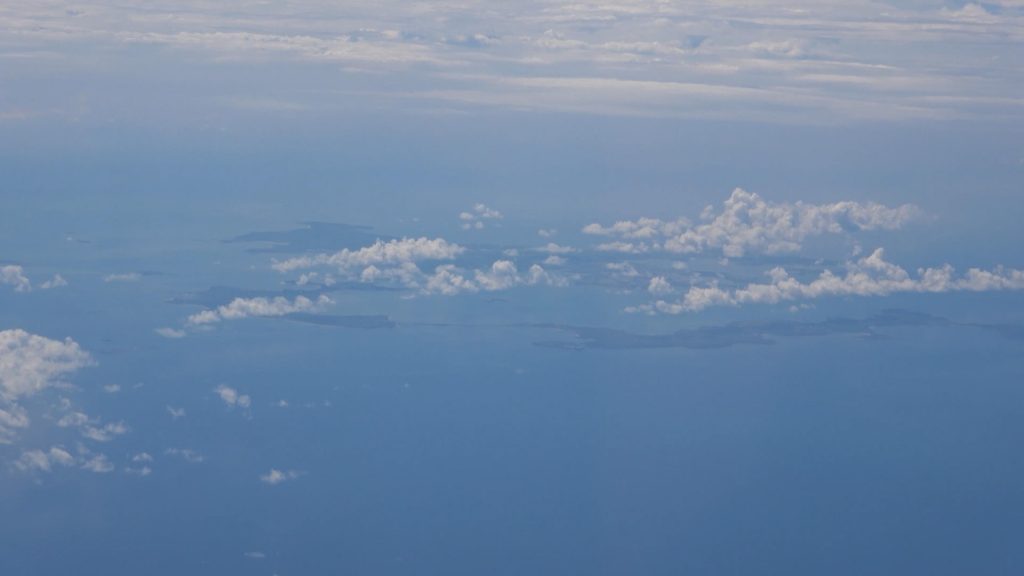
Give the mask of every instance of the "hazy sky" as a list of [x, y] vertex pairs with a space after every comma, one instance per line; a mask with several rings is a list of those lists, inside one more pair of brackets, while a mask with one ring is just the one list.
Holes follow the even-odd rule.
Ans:
[[0, 6], [0, 543], [0, 575], [135, 574], [1019, 574], [1023, 568], [1024, 462], [1017, 441], [1024, 433], [1024, 188], [1024, 2], [316, 2], [8, 2]]

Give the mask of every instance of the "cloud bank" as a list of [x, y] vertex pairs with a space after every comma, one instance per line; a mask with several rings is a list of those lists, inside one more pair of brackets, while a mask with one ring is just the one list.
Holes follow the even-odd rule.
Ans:
[[802, 282], [792, 276], [782, 267], [775, 267], [768, 272], [770, 281], [766, 283], [752, 283], [742, 288], [724, 289], [715, 284], [707, 286], [691, 286], [679, 302], [658, 301], [651, 305], [636, 308], [630, 311], [658, 311], [670, 314], [699, 311], [714, 306], [737, 306], [747, 304], [774, 304], [782, 302], [813, 299], [831, 296], [884, 296], [896, 293], [940, 293], [969, 291], [976, 292], [1024, 289], [1024, 271], [999, 267], [992, 270], [972, 268], [962, 275], [957, 275], [953, 267], [947, 264], [936, 268], [920, 268], [914, 276], [901, 267], [885, 260], [883, 249], [879, 248], [866, 257], [846, 263], [846, 272], [841, 276], [827, 269], [813, 280]]
[[669, 221], [651, 218], [617, 222], [608, 227], [595, 223], [582, 228], [585, 234], [613, 237], [617, 240], [599, 245], [598, 250], [628, 253], [642, 253], [652, 250], [662, 250], [673, 253], [693, 254], [711, 251], [719, 252], [728, 257], [739, 257], [749, 254], [773, 254], [797, 252], [801, 250], [806, 239], [827, 234], [835, 235], [860, 231], [900, 229], [920, 214], [920, 210], [912, 205], [889, 207], [876, 203], [862, 203], [846, 201], [827, 204], [791, 203], [769, 203], [756, 194], [737, 188], [723, 204], [721, 211], [717, 212], [709, 205], [701, 216], [705, 224], [693, 225], [685, 218]]

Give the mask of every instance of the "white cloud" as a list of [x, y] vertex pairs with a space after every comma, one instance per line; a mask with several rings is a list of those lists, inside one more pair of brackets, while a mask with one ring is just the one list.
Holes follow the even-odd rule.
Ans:
[[802, 300], [831, 296], [883, 296], [895, 293], [940, 293], [964, 291], [1024, 290], [1024, 271], [1000, 268], [989, 271], [971, 267], [964, 275], [957, 276], [952, 266], [947, 264], [937, 268], [920, 268], [915, 277], [900, 267], [885, 260], [883, 249], [877, 249], [868, 256], [846, 264], [846, 275], [838, 275], [827, 269], [810, 282], [802, 282], [792, 276], [783, 268], [777, 267], [768, 272], [770, 283], [752, 283], [737, 289], [724, 289], [715, 284], [702, 287], [692, 286], [679, 302], [657, 301], [654, 306], [658, 311], [674, 314], [701, 310], [714, 306], [762, 303], [771, 304], [787, 301]]
[[187, 325], [194, 326], [206, 325], [226, 320], [234, 320], [251, 317], [272, 317], [281, 316], [297, 312], [316, 311], [334, 302], [325, 295], [320, 295], [315, 301], [303, 296], [298, 296], [292, 301], [280, 296], [272, 298], [259, 297], [249, 298], [236, 298], [226, 305], [219, 306], [215, 309], [205, 310], [189, 316], [186, 321]]
[[228, 407], [250, 408], [252, 400], [250, 396], [245, 394], [239, 394], [238, 391], [225, 385], [220, 385], [213, 390]]
[[566, 258], [553, 254], [546, 258], [543, 262], [544, 265], [551, 266], [561, 266], [566, 264], [568, 260]]
[[509, 260], [498, 260], [493, 262], [490, 268], [485, 270], [477, 269], [470, 273], [451, 265], [443, 265], [436, 268], [433, 275], [429, 276], [422, 287], [422, 292], [430, 294], [453, 295], [464, 293], [473, 293], [481, 291], [494, 291], [505, 290], [519, 286], [545, 285], [562, 287], [568, 285], [568, 280], [563, 277], [549, 273], [541, 265], [534, 264], [524, 273], [520, 273], [515, 263]]
[[897, 230], [919, 215], [920, 211], [910, 204], [892, 208], [881, 204], [845, 201], [828, 204], [786, 203], [769, 203], [756, 194], [737, 188], [723, 204], [722, 210], [718, 213], [709, 205], [700, 217], [705, 223], [694, 226], [684, 219], [669, 222], [645, 217], [635, 221], [621, 221], [607, 227], [592, 223], [582, 230], [589, 234], [617, 237], [623, 240], [600, 244], [598, 250], [628, 253], [642, 253], [652, 249], [680, 253], [699, 253], [711, 250], [719, 251], [727, 257], [738, 257], [750, 253], [774, 254], [799, 251], [805, 239], [815, 236], [873, 230]]
[[462, 222], [461, 228], [465, 229], [483, 229], [485, 226], [485, 220], [500, 220], [504, 218], [502, 213], [487, 206], [481, 203], [477, 203], [471, 211], [464, 211], [459, 214], [459, 218]]
[[664, 276], [655, 276], [650, 279], [648, 286], [648, 292], [655, 295], [662, 295], [671, 293], [674, 290], [670, 282]]
[[182, 418], [186, 416], [186, 412], [184, 408], [177, 408], [167, 405], [166, 409], [172, 420], [176, 420]]
[[291, 470], [283, 471], [275, 469], [271, 469], [268, 473], [260, 476], [260, 480], [265, 483], [271, 485], [276, 485], [281, 483], [299, 478], [302, 474], [302, 472]]
[[110, 461], [106, 455], [101, 454], [97, 454], [84, 462], [81, 467], [86, 470], [98, 473], [108, 473], [114, 470], [114, 466]]
[[633, 265], [627, 262], [619, 262], [617, 263], [608, 263], [605, 265], [606, 269], [610, 270], [619, 275], [629, 278], [639, 276], [639, 273]]
[[114, 438], [128, 432], [128, 427], [121, 421], [116, 423], [108, 423], [101, 426], [85, 425], [82, 429], [82, 435], [91, 440], [98, 442], [108, 442]]
[[23, 452], [19, 459], [14, 462], [14, 466], [21, 471], [30, 472], [49, 472], [56, 466], [68, 467], [74, 465], [76, 460], [73, 455], [61, 447], [55, 446], [46, 451], [38, 450], [31, 450]]
[[592, 235], [611, 236], [629, 239], [643, 239], [650, 240], [662, 237], [678, 235], [690, 227], [689, 220], [682, 218], [671, 221], [664, 221], [659, 219], [643, 217], [633, 221], [619, 221], [610, 226], [606, 227], [596, 223], [589, 224], [582, 229], [583, 233]]
[[0, 268], [0, 284], [13, 286], [15, 291], [20, 292], [29, 292], [32, 288], [30, 280], [24, 275], [22, 267], [17, 265], [5, 265]]
[[43, 282], [40, 286], [41, 289], [46, 290], [60, 287], [64, 287], [68, 285], [68, 282], [59, 274], [55, 274], [53, 278], [49, 280]]
[[0, 397], [12, 401], [25, 396], [29, 396], [59, 383], [61, 378], [80, 369], [95, 364], [90, 355], [81, 349], [77, 343], [68, 337], [63, 341], [55, 340], [32, 334], [20, 329], [0, 330]]
[[551, 242], [546, 245], [537, 249], [538, 251], [551, 254], [562, 255], [573, 253], [579, 250], [569, 246], [564, 246]]
[[463, 253], [465, 249], [457, 244], [451, 243], [439, 238], [430, 239], [422, 238], [404, 238], [386, 242], [379, 240], [372, 245], [354, 250], [344, 249], [333, 254], [324, 254], [298, 257], [272, 263], [272, 268], [280, 272], [285, 272], [322, 266], [337, 268], [340, 273], [350, 273], [354, 270], [360, 270], [369, 266], [394, 266], [426, 260], [451, 260]]
[[134, 475], [141, 477], [145, 477], [152, 474], [152, 469], [148, 466], [144, 465], [139, 467], [127, 467], [124, 469], [126, 473]]
[[162, 327], [154, 330], [157, 334], [166, 338], [173, 339], [184, 338], [187, 334], [184, 330], [176, 329], [168, 327]]
[[18, 329], [0, 331], [0, 443], [10, 443], [17, 429], [28, 427], [30, 420], [27, 412], [18, 403], [19, 399], [30, 397], [46, 389], [62, 385], [63, 378], [84, 367], [91, 366], [94, 362], [90, 355], [81, 349], [78, 344], [69, 338], [63, 341], [49, 339]]
[[111, 394], [115, 393], [120, 392], [121, 386], [117, 384], [108, 384], [103, 386], [103, 390], [107, 393]]
[[[22, 267], [18, 265], [6, 265], [0, 267], [0, 285], [8, 285], [12, 286], [16, 292], [31, 292], [33, 289], [32, 283], [29, 278], [25, 275]], [[59, 274], [55, 274], [50, 280], [45, 281], [39, 285], [39, 288], [45, 290], [67, 286], [68, 282]]]

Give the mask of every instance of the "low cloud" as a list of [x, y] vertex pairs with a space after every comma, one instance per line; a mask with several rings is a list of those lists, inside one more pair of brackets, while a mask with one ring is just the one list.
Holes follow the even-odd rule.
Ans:
[[487, 269], [478, 269], [471, 272], [458, 268], [453, 265], [443, 265], [436, 268], [433, 274], [426, 278], [420, 291], [429, 294], [454, 295], [464, 293], [505, 290], [520, 286], [546, 285], [551, 286], [566, 286], [569, 282], [564, 277], [552, 274], [539, 265], [535, 264], [522, 274], [514, 262], [507, 260], [497, 260]]
[[233, 408], [238, 407], [247, 409], [251, 407], [252, 400], [250, 396], [246, 394], [241, 394], [233, 388], [224, 385], [220, 385], [213, 390], [227, 406]]
[[291, 301], [284, 297], [267, 298], [263, 297], [245, 298], [236, 298], [229, 303], [210, 310], [205, 310], [189, 316], [185, 322], [190, 326], [201, 326], [228, 320], [234, 320], [252, 317], [274, 317], [299, 312], [317, 311], [334, 302], [325, 295], [320, 295], [315, 301], [303, 296], [298, 296]]
[[28, 277], [24, 274], [22, 267], [17, 265], [5, 265], [0, 268], [0, 284], [12, 286], [16, 292], [29, 292], [32, 288], [31, 282]]
[[380, 240], [369, 246], [354, 250], [344, 249], [336, 253], [297, 257], [273, 263], [272, 268], [280, 272], [286, 272], [317, 267], [332, 267], [344, 274], [351, 274], [353, 270], [360, 270], [370, 266], [384, 267], [399, 266], [404, 264], [427, 260], [452, 260], [464, 252], [466, 248], [439, 238], [422, 238], [404, 238], [385, 242]]
[[[0, 268], [0, 285], [7, 285], [12, 286], [15, 292], [30, 292], [34, 289], [31, 280], [26, 276], [22, 267], [18, 265], [5, 265]], [[52, 278], [39, 284], [39, 289], [46, 290], [67, 286], [68, 282], [59, 274], [55, 274]]]
[[304, 473], [293, 470], [284, 471], [275, 469], [271, 469], [268, 473], [260, 476], [260, 480], [265, 483], [271, 485], [276, 485], [288, 481], [294, 480], [300, 477]]
[[637, 311], [658, 311], [671, 314], [699, 311], [714, 306], [736, 306], [746, 304], [773, 304], [781, 302], [812, 299], [830, 296], [884, 296], [895, 293], [940, 293], [970, 291], [975, 292], [1024, 289], [1024, 271], [999, 267], [992, 270], [972, 268], [962, 275], [957, 275], [953, 267], [947, 264], [936, 268], [920, 268], [914, 276], [899, 266], [885, 260], [883, 251], [880, 247], [868, 256], [846, 264], [846, 272], [841, 276], [827, 269], [810, 282], [803, 282], [793, 277], [781, 266], [768, 271], [770, 281], [766, 283], [752, 283], [742, 288], [724, 289], [715, 284], [691, 287], [679, 302], [660, 301], [645, 307], [636, 307]]
[[462, 223], [461, 226], [464, 229], [481, 229], [485, 228], [485, 221], [490, 220], [500, 220], [504, 218], [502, 213], [489, 207], [481, 203], [477, 203], [471, 211], [464, 211], [459, 214], [459, 218]]
[[17, 429], [28, 428], [30, 421], [27, 411], [17, 402], [53, 387], [64, 385], [64, 378], [85, 367], [96, 364], [91, 356], [70, 338], [61, 341], [38, 336], [19, 329], [0, 331], [0, 443], [10, 443]]
[[749, 253], [774, 254], [800, 251], [806, 238], [823, 235], [875, 230], [895, 230], [901, 228], [920, 214], [920, 210], [910, 204], [892, 208], [875, 202], [863, 203], [846, 201], [827, 204], [789, 203], [770, 203], [756, 194], [737, 188], [724, 203], [719, 212], [709, 205], [700, 216], [704, 224], [692, 225], [685, 219], [666, 221], [650, 218], [617, 222], [610, 226], [591, 224], [582, 229], [587, 234], [613, 237], [619, 239], [598, 245], [598, 250], [637, 254], [655, 250], [690, 254], [719, 250], [725, 257], [739, 257]]

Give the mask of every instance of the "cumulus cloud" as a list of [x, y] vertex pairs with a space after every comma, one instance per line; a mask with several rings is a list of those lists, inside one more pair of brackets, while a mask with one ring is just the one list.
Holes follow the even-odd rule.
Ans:
[[647, 289], [649, 293], [656, 295], [663, 295], [673, 292], [673, 288], [670, 282], [664, 276], [655, 276], [650, 279]]
[[116, 423], [108, 423], [104, 425], [86, 425], [82, 427], [82, 435], [91, 440], [98, 442], [108, 442], [114, 438], [128, 432], [128, 427], [121, 421]]
[[701, 216], [703, 224], [691, 225], [685, 218], [669, 222], [645, 217], [635, 221], [621, 221], [607, 227], [594, 223], [583, 228], [583, 233], [620, 238], [600, 245], [598, 250], [628, 253], [642, 253], [651, 250], [663, 250], [676, 253], [699, 253], [707, 251], [720, 251], [725, 257], [739, 257], [749, 253], [772, 254], [800, 251], [806, 238], [828, 234], [839, 234], [872, 230], [897, 230], [919, 215], [920, 211], [912, 205], [893, 207], [871, 202], [865, 203], [846, 201], [826, 204], [790, 203], [769, 203], [756, 194], [737, 188], [723, 204], [720, 212], [708, 206]]
[[579, 251], [573, 247], [560, 245], [553, 242], [551, 242], [546, 245], [537, 249], [539, 251], [554, 255], [564, 255]]
[[500, 220], [504, 217], [502, 213], [489, 207], [481, 203], [477, 203], [471, 211], [464, 211], [459, 214], [459, 218], [462, 222], [461, 227], [464, 229], [481, 229], [485, 228], [485, 220]]
[[284, 471], [275, 469], [271, 469], [268, 473], [260, 476], [260, 480], [265, 483], [271, 485], [276, 485], [281, 483], [299, 478], [302, 474], [302, 472], [291, 470]]
[[32, 287], [31, 282], [28, 277], [24, 275], [23, 268], [17, 265], [5, 265], [0, 268], [0, 284], [12, 286], [16, 292], [26, 292], [31, 291]]
[[[6, 265], [0, 267], [0, 285], [7, 285], [12, 286], [16, 292], [31, 292], [33, 289], [32, 281], [25, 275], [23, 268], [18, 265]], [[55, 274], [52, 278], [39, 284], [39, 288], [45, 290], [67, 286], [68, 282], [59, 274]]]
[[224, 385], [220, 385], [213, 390], [228, 407], [234, 407], [247, 408], [251, 407], [251, 397], [245, 394], [241, 394], [233, 388]]
[[94, 453], [83, 447], [79, 448], [77, 456], [60, 446], [54, 446], [45, 451], [37, 449], [24, 451], [18, 459], [13, 463], [15, 468], [23, 472], [47, 473], [60, 468], [68, 468], [76, 466], [84, 470], [96, 473], [108, 473], [114, 470], [114, 465], [106, 455]]
[[49, 388], [62, 385], [65, 377], [80, 369], [94, 364], [92, 357], [70, 338], [60, 341], [38, 336], [19, 329], [0, 331], [0, 443], [9, 443], [18, 429], [29, 426], [29, 415], [18, 403], [20, 399], [29, 397]]
[[236, 298], [228, 304], [220, 306], [214, 309], [205, 310], [189, 316], [185, 322], [190, 326], [198, 326], [211, 324], [226, 320], [234, 320], [251, 317], [270, 317], [281, 316], [297, 312], [316, 311], [334, 302], [325, 295], [320, 295], [315, 301], [303, 296], [297, 296], [292, 302], [284, 297], [267, 298], [263, 297], [245, 298]]
[[453, 265], [438, 266], [432, 275], [426, 278], [421, 290], [425, 293], [431, 294], [454, 295], [462, 293], [473, 293], [483, 291], [494, 291], [505, 290], [519, 286], [545, 285], [552, 286], [565, 286], [569, 283], [566, 278], [547, 272], [541, 265], [534, 264], [524, 273], [520, 272], [515, 263], [509, 260], [497, 260], [487, 269], [477, 269], [471, 272], [459, 269]]
[[69, 467], [75, 464], [76, 458], [69, 452], [60, 446], [55, 446], [46, 451], [36, 449], [23, 452], [21, 455], [14, 463], [15, 468], [21, 471], [28, 472], [49, 472], [56, 467]]
[[45, 290], [67, 286], [68, 282], [59, 274], [55, 274], [51, 279], [43, 282], [40, 286], [41, 289]]
[[993, 270], [973, 268], [958, 276], [953, 267], [947, 264], [936, 268], [919, 268], [915, 276], [901, 267], [885, 260], [883, 250], [879, 248], [866, 257], [846, 263], [846, 272], [842, 275], [826, 270], [809, 282], [803, 282], [793, 277], [783, 268], [777, 267], [767, 272], [771, 281], [764, 283], [752, 283], [742, 288], [724, 289], [715, 284], [691, 287], [679, 302], [658, 301], [652, 307], [659, 311], [672, 314], [702, 310], [712, 306], [753, 304], [760, 303], [767, 304], [832, 296], [883, 296], [895, 293], [940, 293], [966, 291], [1024, 290], [1024, 271], [999, 267]]
[[372, 245], [354, 250], [344, 249], [336, 253], [297, 257], [273, 263], [272, 268], [280, 272], [286, 272], [323, 266], [336, 268], [340, 273], [349, 274], [354, 270], [361, 270], [369, 266], [384, 267], [395, 266], [427, 260], [452, 260], [466, 251], [463, 247], [440, 238], [431, 239], [422, 237], [391, 240], [386, 242], [379, 240]]
[[101, 454], [97, 454], [84, 461], [81, 467], [86, 470], [96, 473], [108, 473], [114, 470], [114, 466], [106, 455]]

